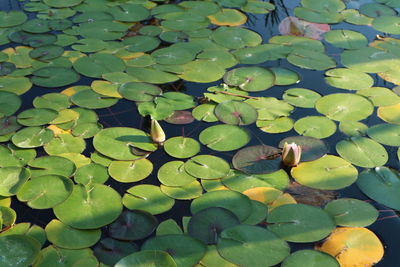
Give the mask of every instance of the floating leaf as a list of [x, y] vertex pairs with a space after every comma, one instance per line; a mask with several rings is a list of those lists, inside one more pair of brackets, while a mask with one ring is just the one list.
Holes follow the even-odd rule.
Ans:
[[385, 121], [386, 122], [393, 124], [400, 124], [400, 111], [399, 113], [400, 107], [400, 103], [397, 104], [389, 106], [381, 107], [378, 108], [377, 113], [378, 117]]
[[295, 131], [299, 134], [306, 136], [310, 136], [312, 137], [321, 139], [326, 138], [332, 135], [336, 132], [336, 125], [333, 121], [326, 117], [322, 116], [308, 116], [302, 118], [295, 122], [294, 127]]
[[157, 174], [158, 179], [163, 185], [170, 186], [176, 186], [176, 187], [185, 185], [191, 183], [196, 179], [192, 176], [187, 173], [184, 169], [184, 162], [182, 161], [169, 161], [160, 167]]
[[164, 150], [165, 150], [167, 154], [176, 158], [188, 158], [193, 156], [200, 152], [200, 145], [195, 139], [187, 137], [181, 137], [177, 136], [179, 137], [173, 137], [166, 140], [164, 144]]
[[203, 189], [200, 183], [196, 180], [181, 186], [169, 186], [161, 185], [160, 188], [163, 193], [168, 196], [174, 199], [181, 200], [187, 200], [194, 199], [201, 196], [203, 191]]
[[324, 34], [324, 39], [329, 43], [337, 47], [347, 49], [356, 49], [361, 48], [367, 46], [368, 42], [368, 39], [362, 34], [358, 32], [349, 30], [333, 30]]
[[270, 146], [262, 145], [257, 145], [244, 148], [238, 151], [233, 157], [232, 161], [234, 168], [250, 174], [261, 174], [270, 173], [279, 170], [281, 162], [280, 151], [279, 149]]
[[299, 49], [294, 50], [288, 55], [287, 60], [292, 64], [301, 68], [316, 70], [323, 70], [336, 67], [336, 62], [332, 58], [321, 52], [314, 51], [306, 49]]
[[45, 87], [60, 87], [74, 83], [78, 81], [81, 77], [73, 70], [68, 68], [62, 67], [45, 67], [40, 69], [36, 70], [31, 74], [35, 75], [31, 78], [32, 83], [38, 86]]
[[144, 179], [150, 175], [153, 169], [153, 164], [147, 159], [138, 159], [133, 161], [112, 161], [108, 168], [109, 173], [112, 178], [119, 182], [126, 183], [136, 182]]
[[32, 238], [26, 235], [9, 235], [5, 236], [0, 236], [0, 253], [4, 258], [2, 261], [2, 265], [5, 267], [13, 267], [11, 266], [20, 267], [29, 266], [34, 262], [38, 255], [40, 250], [40, 246], [39, 242]]
[[356, 266], [371, 266], [380, 261], [384, 253], [384, 249], [382, 244], [378, 237], [371, 231], [365, 228], [351, 227], [344, 227], [340, 228], [336, 228], [323, 244], [316, 247], [316, 249], [329, 254], [334, 257], [335, 257], [341, 266], [351, 265]]
[[197, 178], [204, 179], [215, 179], [224, 177], [228, 173], [230, 168], [228, 163], [223, 159], [216, 156], [208, 155], [198, 155], [188, 160], [184, 165], [185, 170], [191, 175]]
[[30, 173], [29, 169], [27, 169], [19, 167], [9, 166], [11, 167], [4, 167], [0, 168], [0, 175], [2, 178], [0, 181], [0, 196], [11, 196], [17, 194], [17, 193], [23, 185], [29, 178], [30, 177]]
[[368, 127], [368, 126], [363, 123], [356, 121], [341, 121], [339, 124], [339, 130], [343, 133], [351, 137], [353, 136], [357, 137], [358, 136], [362, 136], [366, 134]]
[[137, 245], [131, 242], [119, 241], [108, 237], [99, 241], [94, 248], [94, 254], [102, 263], [110, 265], [110, 266], [116, 264], [120, 260], [125, 257], [139, 250], [138, 249]]
[[372, 77], [365, 73], [349, 69], [343, 68], [335, 68], [337, 69], [332, 69], [325, 72], [326, 77], [325, 80], [329, 85], [342, 89], [351, 90], [358, 90], [370, 88], [375, 83]]
[[325, 190], [334, 190], [343, 188], [348, 186], [355, 182], [357, 178], [358, 172], [356, 168], [344, 159], [331, 155], [324, 155], [326, 156], [313, 161], [300, 163], [298, 166], [292, 168], [291, 173], [294, 179], [301, 184], [313, 188]]
[[314, 265], [317, 266], [319, 263], [321, 266], [330, 267], [338, 267], [340, 266], [336, 259], [334, 257], [330, 256], [327, 254], [314, 250], [300, 250], [293, 253], [284, 260], [282, 264], [283, 267], [306, 267]]
[[144, 251], [136, 252], [124, 257], [115, 264], [115, 267], [126, 267], [130, 266], [145, 267], [156, 267], [161, 265], [167, 267], [177, 267], [177, 265], [172, 257], [166, 252], [159, 250], [153, 250], [151, 251]]
[[357, 199], [345, 198], [330, 201], [325, 207], [324, 210], [333, 217], [337, 225], [341, 226], [356, 227], [365, 227], [373, 223], [378, 218], [379, 212], [372, 205], [366, 202]]
[[217, 151], [230, 151], [238, 149], [246, 145], [250, 140], [250, 136], [248, 132], [238, 126], [232, 125], [227, 125], [224, 124], [220, 125], [215, 125], [208, 128], [204, 130], [200, 133], [199, 138], [200, 142], [210, 148]]
[[348, 140], [342, 140], [336, 144], [336, 150], [341, 157], [357, 166], [367, 168], [371, 168], [381, 166], [385, 164], [388, 160], [388, 156], [387, 152], [384, 147], [375, 141], [368, 138], [362, 137], [352, 137]]
[[321, 24], [308, 22], [297, 18], [292, 16], [288, 16], [281, 21], [279, 25], [279, 32], [283, 35], [305, 36], [306, 37], [319, 40], [322, 39], [322, 34], [326, 32], [330, 31], [330, 26], [327, 24]]
[[227, 72], [224, 76], [224, 82], [231, 86], [237, 86], [245, 91], [252, 92], [263, 91], [270, 88], [274, 85], [275, 77], [273, 73], [269, 70], [264, 68], [258, 67], [242, 67], [240, 68], [233, 69]]
[[5, 91], [0, 91], [0, 118], [4, 116], [9, 116], [15, 113], [21, 106], [22, 102], [19, 96], [14, 93], [9, 92]]
[[250, 105], [244, 102], [241, 102], [232, 100], [230, 101], [225, 101], [217, 105], [214, 112], [217, 118], [224, 123], [228, 124], [241, 125], [247, 125], [255, 122], [257, 118], [257, 111]]
[[313, 137], [305, 136], [294, 136], [292, 137], [288, 137], [281, 140], [279, 144], [279, 148], [283, 148], [284, 144], [286, 143], [291, 144], [289, 143], [294, 143], [300, 146], [302, 151], [301, 156], [301, 161], [311, 161], [320, 158], [326, 154], [329, 150], [325, 142], [319, 139]]
[[247, 17], [242, 13], [238, 10], [232, 9], [223, 9], [207, 17], [210, 19], [210, 22], [216, 25], [221, 26], [238, 26], [243, 24], [247, 22]]
[[393, 146], [400, 146], [400, 140], [399, 135], [400, 137], [400, 125], [396, 125], [392, 124], [382, 123], [383, 124], [378, 124], [371, 127], [366, 131], [369, 137], [370, 137], [374, 140], [384, 145]]
[[400, 103], [400, 97], [397, 95], [391, 90], [387, 88], [381, 87], [372, 87], [370, 88], [357, 91], [357, 93], [366, 97], [376, 106], [380, 107], [381, 106], [389, 106], [394, 105]]
[[269, 224], [268, 229], [276, 234], [281, 238], [287, 241], [303, 243], [308, 242], [314, 242], [322, 239], [329, 235], [336, 225], [328, 213], [317, 207], [301, 204], [287, 204], [274, 208], [268, 215], [267, 221]]

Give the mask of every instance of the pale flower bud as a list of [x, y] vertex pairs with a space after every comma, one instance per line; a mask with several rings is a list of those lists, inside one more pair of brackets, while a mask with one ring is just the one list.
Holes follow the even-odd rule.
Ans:
[[282, 159], [284, 164], [288, 166], [297, 166], [300, 161], [301, 155], [301, 146], [298, 145], [294, 143], [291, 143], [289, 144], [285, 142], [282, 153]]
[[158, 122], [157, 120], [152, 119], [151, 122], [151, 127], [150, 134], [153, 141], [153, 142], [161, 144], [166, 140], [166, 136], [162, 128]]

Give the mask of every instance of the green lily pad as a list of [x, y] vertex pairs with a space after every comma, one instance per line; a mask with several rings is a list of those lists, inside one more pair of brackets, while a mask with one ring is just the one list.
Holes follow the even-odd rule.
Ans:
[[60, 156], [41, 156], [43, 157], [38, 157], [28, 162], [28, 166], [32, 167], [31, 168], [31, 177], [37, 177], [45, 175], [53, 175], [66, 177], [70, 177], [75, 171], [75, 167], [74, 163], [70, 160]]
[[150, 15], [150, 11], [142, 5], [138, 4], [119, 4], [121, 5], [111, 7], [108, 11], [117, 21], [128, 22], [135, 22], [144, 20]]
[[110, 54], [96, 53], [91, 55], [87, 57], [82, 57], [75, 61], [73, 65], [75, 70], [81, 74], [88, 77], [96, 78], [100, 78], [104, 74], [112, 72], [121, 72], [125, 70], [125, 64], [122, 59]]
[[298, 166], [292, 168], [291, 173], [292, 177], [300, 184], [313, 188], [324, 190], [334, 190], [344, 188], [352, 184], [356, 181], [358, 174], [357, 169], [347, 161], [339, 157], [331, 155], [325, 155], [325, 156], [313, 161], [305, 162], [300, 163]]
[[176, 65], [183, 64], [187, 63], [191, 61], [195, 58], [195, 54], [190, 51], [189, 50], [176, 48], [171, 46], [172, 47], [162, 48], [158, 49], [153, 52], [152, 53], [151, 55], [157, 64], [171, 64]]
[[215, 30], [211, 36], [212, 40], [218, 44], [224, 47], [231, 49], [237, 49], [245, 47], [255, 47], [261, 44], [262, 40], [261, 36], [255, 32], [244, 28], [236, 27], [220, 27]]
[[192, 214], [196, 214], [198, 212], [207, 208], [218, 207], [226, 209], [230, 211], [237, 216], [237, 217], [241, 222], [248, 218], [251, 212], [251, 204], [250, 200], [247, 196], [235, 191], [223, 190], [218, 190], [216, 191], [211, 191], [204, 194], [200, 197], [193, 200], [190, 207]]
[[8, 62], [0, 62], [0, 76], [5, 76], [12, 73], [16, 70], [16, 65], [12, 63]]
[[161, 185], [160, 188], [163, 193], [168, 196], [174, 199], [181, 200], [188, 200], [197, 198], [201, 196], [203, 192], [203, 189], [200, 183], [196, 180], [181, 186], [169, 186]]
[[47, 224], [45, 229], [46, 235], [50, 242], [59, 247], [67, 249], [80, 249], [89, 247], [93, 245], [99, 241], [102, 232], [98, 229], [90, 230], [82, 230], [73, 228], [59, 221], [54, 219]]
[[341, 12], [345, 22], [352, 24], [359, 25], [370, 25], [373, 19], [373, 18], [360, 14], [359, 10], [355, 9], [346, 9]]
[[182, 161], [169, 161], [161, 166], [158, 171], [157, 176], [159, 181], [164, 185], [169, 186], [173, 186], [177, 187], [186, 185], [187, 184], [192, 183], [195, 179], [196, 178], [192, 176], [187, 173], [184, 168], [184, 162]]
[[75, 185], [71, 195], [63, 202], [59, 205], [53, 208], [53, 210], [57, 218], [62, 222], [74, 228], [81, 229], [95, 229], [106, 225], [112, 222], [120, 215], [122, 208], [121, 197], [116, 191], [109, 187], [101, 184], [94, 184], [88, 187], [85, 187], [81, 185]]
[[289, 137], [285, 138], [279, 142], [279, 148], [283, 148], [285, 143], [294, 143], [300, 146], [302, 151], [301, 156], [301, 161], [312, 161], [322, 157], [323, 156], [327, 154], [329, 150], [327, 144], [323, 141], [319, 139], [313, 137], [305, 136], [291, 136], [293, 137]]
[[54, 246], [49, 246], [43, 249], [42, 249], [35, 265], [40, 266], [51, 266], [58, 267], [79, 265], [88, 266], [96, 266], [99, 264], [97, 260], [94, 256], [92, 250], [88, 248], [75, 250], [59, 248]]
[[142, 82], [150, 83], [155, 84], [161, 84], [166, 83], [173, 82], [179, 79], [176, 75], [171, 73], [151, 68], [132, 67], [128, 67], [126, 71], [129, 75], [133, 77]]
[[35, 158], [37, 154], [35, 149], [20, 149], [11, 144], [8, 144], [8, 146], [0, 146], [0, 167], [23, 167], [31, 160]]
[[188, 160], [184, 165], [185, 171], [191, 175], [197, 178], [204, 179], [215, 179], [224, 177], [228, 173], [230, 168], [228, 163], [223, 159], [216, 156], [208, 155], [198, 155]]
[[391, 90], [387, 88], [381, 87], [371, 87], [371, 88], [360, 90], [356, 93], [364, 96], [370, 100], [374, 105], [379, 107], [382, 106], [387, 106], [394, 105], [400, 103], [400, 97], [397, 95]]
[[228, 101], [225, 101], [217, 105], [214, 112], [217, 118], [224, 123], [228, 124], [241, 125], [246, 125], [251, 124], [255, 122], [257, 118], [257, 112], [255, 108], [249, 104], [242, 102], [232, 100]]
[[235, 125], [230, 125], [222, 124], [220, 125], [215, 125], [207, 128], [200, 133], [199, 138], [200, 142], [210, 148], [217, 151], [230, 151], [238, 149], [244, 146], [249, 142], [251, 137], [247, 131], [240, 127]]
[[261, 223], [265, 221], [267, 214], [268, 209], [265, 204], [255, 200], [251, 200], [252, 209], [251, 213], [247, 219], [243, 221], [243, 224], [252, 225], [256, 225]]
[[373, 206], [367, 202], [356, 199], [346, 198], [330, 201], [325, 207], [324, 210], [333, 217], [337, 225], [341, 226], [354, 227], [365, 227], [370, 225], [375, 222], [378, 217], [379, 213], [377, 209]]
[[107, 169], [103, 166], [99, 164], [95, 163], [90, 163], [92, 164], [85, 165], [77, 169], [74, 175], [74, 179], [76, 183], [81, 183], [79, 184], [87, 185], [93, 183], [104, 183], [109, 177]]
[[140, 130], [134, 128], [120, 127], [114, 127], [102, 130], [97, 134], [95, 136], [93, 140], [93, 144], [96, 150], [102, 154], [109, 157], [113, 158], [117, 160], [135, 160], [141, 157], [133, 154], [130, 147], [135, 147], [147, 151], [152, 151], [156, 150], [156, 147], [151, 140], [148, 134]]
[[273, 67], [269, 69], [274, 73], [275, 77], [275, 85], [289, 85], [294, 84], [300, 81], [300, 77], [299, 74], [292, 70], [280, 67]]
[[314, 91], [308, 89], [302, 88], [290, 88], [284, 92], [283, 97], [282, 95], [283, 100], [294, 106], [298, 107], [307, 108], [314, 108], [315, 104], [315, 103], [321, 96], [320, 94]]
[[368, 45], [368, 39], [362, 34], [358, 32], [349, 30], [332, 30], [324, 34], [324, 39], [329, 43], [337, 47], [347, 49], [356, 49], [364, 47]]
[[233, 157], [232, 161], [234, 168], [242, 171], [249, 174], [262, 174], [271, 173], [276, 171], [280, 169], [281, 162], [280, 151], [279, 149], [270, 146], [264, 145], [257, 145], [244, 148], [238, 151]]
[[[237, 265], [230, 262], [224, 259], [218, 252], [215, 245], [208, 245], [206, 253], [203, 257], [200, 262], [201, 265], [208, 267], [214, 266], [227, 267], [236, 267]], [[263, 3], [265, 2], [260, 2]]]
[[312, 250], [306, 249], [308, 250], [300, 250], [293, 253], [284, 260], [281, 267], [300, 267], [317, 266], [319, 265], [327, 267], [338, 267], [340, 266], [336, 259], [328, 254], [316, 250]]
[[216, 81], [222, 78], [225, 72], [225, 69], [217, 63], [211, 61], [199, 59], [185, 64], [182, 66], [183, 70], [182, 74], [178, 75], [181, 79], [192, 82], [207, 83]]
[[256, 124], [260, 129], [261, 131], [269, 133], [281, 133], [290, 131], [293, 127], [294, 123], [292, 119], [288, 117], [282, 117], [272, 120], [257, 120]]
[[93, 21], [95, 22], [81, 23], [77, 29], [78, 33], [85, 38], [92, 39], [97, 39], [105, 41], [110, 40], [115, 40], [124, 36], [127, 30], [128, 30], [128, 26], [120, 23], [109, 21]]
[[15, 134], [12, 137], [12, 141], [15, 146], [22, 148], [33, 148], [42, 146], [45, 144], [49, 143], [52, 139], [54, 135], [52, 131], [46, 128], [38, 127], [26, 127], [19, 131]]
[[389, 124], [387, 123], [383, 123], [381, 124], [375, 125], [371, 127], [366, 131], [369, 137], [370, 137], [374, 140], [384, 145], [393, 146], [400, 146], [400, 125]]
[[203, 104], [199, 105], [192, 110], [192, 114], [195, 119], [201, 121], [210, 122], [214, 122], [218, 121], [218, 119], [215, 115], [214, 111], [216, 106], [215, 104], [207, 103], [205, 104]]
[[9, 116], [15, 113], [21, 106], [22, 102], [19, 96], [14, 93], [5, 91], [0, 91], [0, 117], [7, 116]]
[[307, 69], [316, 70], [323, 70], [333, 68], [336, 66], [336, 62], [332, 58], [321, 52], [313, 51], [308, 49], [304, 49], [298, 48], [293, 51], [288, 55], [287, 60], [292, 64], [298, 67]]
[[29, 20], [22, 25], [21, 24], [21, 29], [26, 32], [31, 33], [45, 33], [50, 31], [51, 30], [50, 28], [47, 20], [39, 19], [32, 19], [30, 20]]
[[13, 10], [8, 12], [2, 11], [0, 13], [0, 18], [1, 16], [0, 23], [0, 27], [5, 28], [11, 27], [19, 25], [23, 23], [27, 20], [27, 16], [24, 12]]
[[307, 116], [300, 119], [295, 122], [294, 127], [295, 131], [300, 135], [309, 136], [320, 139], [326, 138], [332, 135], [336, 132], [336, 125], [333, 121], [326, 117], [322, 116]]
[[240, 266], [273, 266], [284, 260], [290, 253], [290, 249], [288, 244], [273, 233], [259, 226], [245, 225], [239, 225], [226, 229], [221, 233], [221, 237], [217, 245], [218, 253], [225, 259]]
[[128, 82], [130, 83], [125, 83], [121, 85], [118, 89], [118, 91], [121, 95], [123, 97], [129, 100], [134, 101], [139, 101], [143, 102], [147, 101], [151, 101], [157, 96], [161, 94], [162, 92], [161, 88], [155, 85], [147, 83], [133, 82]]
[[0, 236], [0, 253], [4, 258], [2, 261], [2, 265], [5, 267], [13, 267], [11, 266], [20, 267], [24, 267], [33, 264], [39, 253], [40, 249], [40, 244], [33, 238], [26, 235], [8, 235], [6, 236]]
[[377, 168], [365, 170], [361, 172], [357, 181], [357, 185], [363, 193], [367, 195], [370, 198], [388, 207], [398, 210], [400, 209], [400, 198], [398, 192], [400, 185], [400, 176], [399, 172], [393, 169], [386, 167], [377, 167]]
[[30, 52], [29, 55], [31, 58], [42, 61], [49, 61], [58, 58], [64, 53], [64, 49], [60, 46], [54, 45], [47, 45], [45, 46], [37, 47]]
[[83, 90], [76, 93], [70, 98], [73, 103], [81, 107], [92, 109], [97, 109], [109, 107], [117, 103], [118, 102], [118, 98], [108, 97], [97, 93], [90, 89], [85, 89], [87, 90]]
[[176, 201], [163, 193], [158, 186], [150, 185], [146, 184], [142, 184], [129, 188], [125, 194], [122, 199], [124, 206], [131, 210], [140, 210], [148, 212], [153, 215], [163, 213], [171, 209]]
[[309, 22], [324, 24], [327, 23], [327, 24], [338, 23], [343, 19], [340, 13], [335, 11], [332, 11], [326, 8], [319, 9], [311, 7], [308, 8], [304, 7], [296, 7], [294, 10], [294, 15], [299, 18], [305, 20]]
[[395, 15], [391, 16], [380, 16], [376, 18], [372, 21], [372, 27], [378, 31], [379, 31], [390, 34], [400, 34], [400, 29], [399, 31], [398, 26], [400, 22], [400, 18], [399, 18]]
[[287, 241], [299, 243], [313, 242], [318, 241], [328, 236], [335, 227], [335, 223], [328, 213], [318, 207], [302, 204], [287, 204], [274, 208], [268, 215], [267, 222], [269, 222], [268, 229], [276, 234], [281, 238]]
[[160, 43], [160, 41], [158, 38], [150, 36], [142, 36], [138, 35], [140, 36], [127, 37], [129, 38], [124, 39], [122, 43], [126, 45], [126, 49], [131, 52], [146, 52], [151, 51], [158, 47]]
[[198, 59], [202, 59], [214, 62], [221, 66], [223, 68], [229, 68], [235, 66], [238, 62], [236, 58], [229, 52], [223, 49], [218, 49], [220, 50], [205, 50], [199, 54], [197, 56]]
[[34, 108], [32, 109], [28, 109], [18, 114], [17, 119], [19, 124], [26, 126], [39, 126], [47, 124], [57, 117], [58, 113], [58, 112], [51, 109], [41, 108]]
[[373, 106], [371, 102], [367, 99], [361, 96], [354, 94], [348, 94], [338, 93], [336, 94], [326, 95], [319, 99], [316, 103], [316, 107], [317, 111], [323, 114], [329, 118], [333, 120], [340, 121], [348, 120], [353, 121], [358, 121], [366, 118], [373, 113]]
[[83, 0], [69, 0], [65, 1], [61, 0], [44, 0], [44, 3], [49, 6], [51, 7], [60, 8], [70, 7], [75, 6], [80, 4]]
[[273, 120], [282, 117], [289, 116], [293, 110], [293, 106], [285, 102], [286, 101], [279, 100], [273, 97], [259, 97], [261, 98], [253, 99], [247, 99], [245, 102], [251, 105], [255, 108], [256, 108], [258, 115], [258, 120]]
[[69, 108], [71, 104], [69, 100], [68, 96], [58, 93], [48, 93], [50, 94], [46, 94], [39, 96], [35, 97], [33, 101], [33, 104], [35, 108], [45, 108], [52, 109], [56, 111], [58, 111]]
[[337, 69], [332, 69], [325, 72], [326, 78], [325, 76], [325, 81], [330, 85], [341, 89], [352, 90], [357, 90], [366, 89], [372, 87], [374, 83], [374, 81], [372, 77], [365, 73], [349, 69], [343, 68], [335, 68]]
[[30, 173], [29, 169], [13, 166], [9, 166], [11, 167], [4, 167], [0, 168], [0, 177], [3, 177], [0, 181], [0, 195], [5, 197], [15, 195], [29, 178], [30, 177]]
[[156, 218], [152, 215], [146, 212], [141, 211], [137, 210], [138, 211], [124, 211], [118, 219], [112, 223], [109, 227], [109, 232], [112, 238], [120, 240], [138, 240], [143, 239], [147, 237], [157, 228], [158, 222]]
[[193, 266], [198, 263], [205, 253], [206, 249], [205, 245], [201, 242], [188, 235], [183, 235], [179, 234], [177, 235], [167, 235], [157, 236], [151, 239], [149, 239], [144, 243], [142, 247], [142, 251], [146, 251], [149, 250], [153, 252], [159, 250], [168, 251], [175, 261], [177, 266], [178, 267], [189, 266]]
[[144, 179], [150, 175], [153, 169], [153, 164], [147, 159], [139, 159], [132, 161], [114, 161], [109, 165], [108, 170], [109, 173], [112, 178], [119, 182], [126, 183], [136, 182]]
[[94, 253], [96, 257], [103, 263], [108, 265], [113, 266], [120, 260], [125, 257], [133, 253], [138, 251], [138, 246], [131, 242], [121, 241], [106, 237], [108, 238], [101, 239], [94, 248]]
[[348, 140], [342, 140], [336, 144], [336, 150], [341, 157], [357, 166], [367, 168], [371, 168], [381, 166], [387, 162], [388, 158], [388, 154], [384, 147], [375, 141], [371, 139], [363, 137], [352, 137]]
[[62, 176], [50, 175], [45, 175], [43, 176], [35, 177], [26, 182], [17, 193], [17, 197], [19, 201], [27, 202], [27, 205], [35, 209], [46, 209], [54, 207], [62, 202], [68, 198], [72, 191], [73, 184], [71, 180]]
[[245, 91], [252, 92], [263, 91], [273, 86], [275, 81], [275, 77], [273, 73], [268, 69], [263, 68], [259, 67], [241, 67], [239, 68], [233, 69], [227, 72], [224, 76], [224, 82], [231, 86], [237, 86]]
[[40, 69], [36, 70], [31, 74], [35, 75], [31, 78], [32, 83], [38, 86], [45, 87], [60, 87], [71, 84], [77, 82], [80, 78], [79, 74], [78, 74], [73, 70], [69, 68], [61, 67], [45, 67]]
[[217, 244], [220, 233], [225, 229], [241, 224], [236, 215], [229, 210], [224, 208], [218, 207], [212, 207], [203, 209], [193, 215], [190, 219], [188, 225], [188, 234], [193, 237], [201, 241], [206, 244]]
[[366, 3], [360, 6], [360, 12], [366, 16], [374, 18], [382, 16], [393, 16], [396, 14], [395, 10], [390, 7], [383, 4], [377, 3]]
[[167, 267], [177, 267], [177, 265], [172, 257], [166, 252], [159, 250], [151, 250], [149, 251], [142, 251], [131, 254], [123, 258], [116, 263], [114, 267], [127, 267], [131, 266], [144, 267], [156, 267], [160, 266]]
[[159, 224], [156, 230], [156, 234], [157, 236], [161, 235], [176, 234], [183, 234], [181, 227], [179, 226], [175, 220], [171, 219], [167, 219]]
[[175, 137], [173, 137], [166, 140], [164, 144], [164, 149], [167, 154], [173, 157], [178, 158], [188, 158], [194, 156], [198, 153], [200, 152], [200, 145], [195, 139], [187, 137], [179, 136]]
[[368, 131], [368, 126], [363, 123], [356, 121], [341, 121], [339, 124], [339, 129], [340, 131], [348, 136], [352, 137], [353, 136], [361, 136], [366, 135], [367, 129]]
[[0, 75], [0, 92], [1, 92], [5, 91], [14, 93], [18, 95], [21, 95], [28, 91], [32, 86], [32, 84], [28, 78], [24, 77], [12, 77], [8, 76], [2, 77]]

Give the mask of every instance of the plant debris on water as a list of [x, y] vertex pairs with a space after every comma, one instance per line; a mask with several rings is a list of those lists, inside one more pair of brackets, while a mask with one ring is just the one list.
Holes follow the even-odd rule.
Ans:
[[3, 2], [0, 7], [0, 267], [81, 267], [150, 267], [229, 267], [394, 266], [399, 247], [385, 223], [400, 210], [400, 38], [400, 1], [394, 0], [211, 0], [207, 1], [125, 0], [23, 0]]

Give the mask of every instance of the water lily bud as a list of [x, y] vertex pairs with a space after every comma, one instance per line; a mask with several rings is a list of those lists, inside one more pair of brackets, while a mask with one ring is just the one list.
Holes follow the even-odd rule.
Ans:
[[297, 166], [300, 161], [301, 155], [301, 146], [298, 145], [294, 143], [291, 143], [289, 144], [285, 142], [282, 153], [282, 159], [285, 165], [290, 166]]
[[162, 143], [166, 140], [166, 136], [162, 128], [158, 122], [157, 120], [152, 119], [151, 122], [151, 129], [150, 134], [153, 141], [153, 142], [158, 143]]

